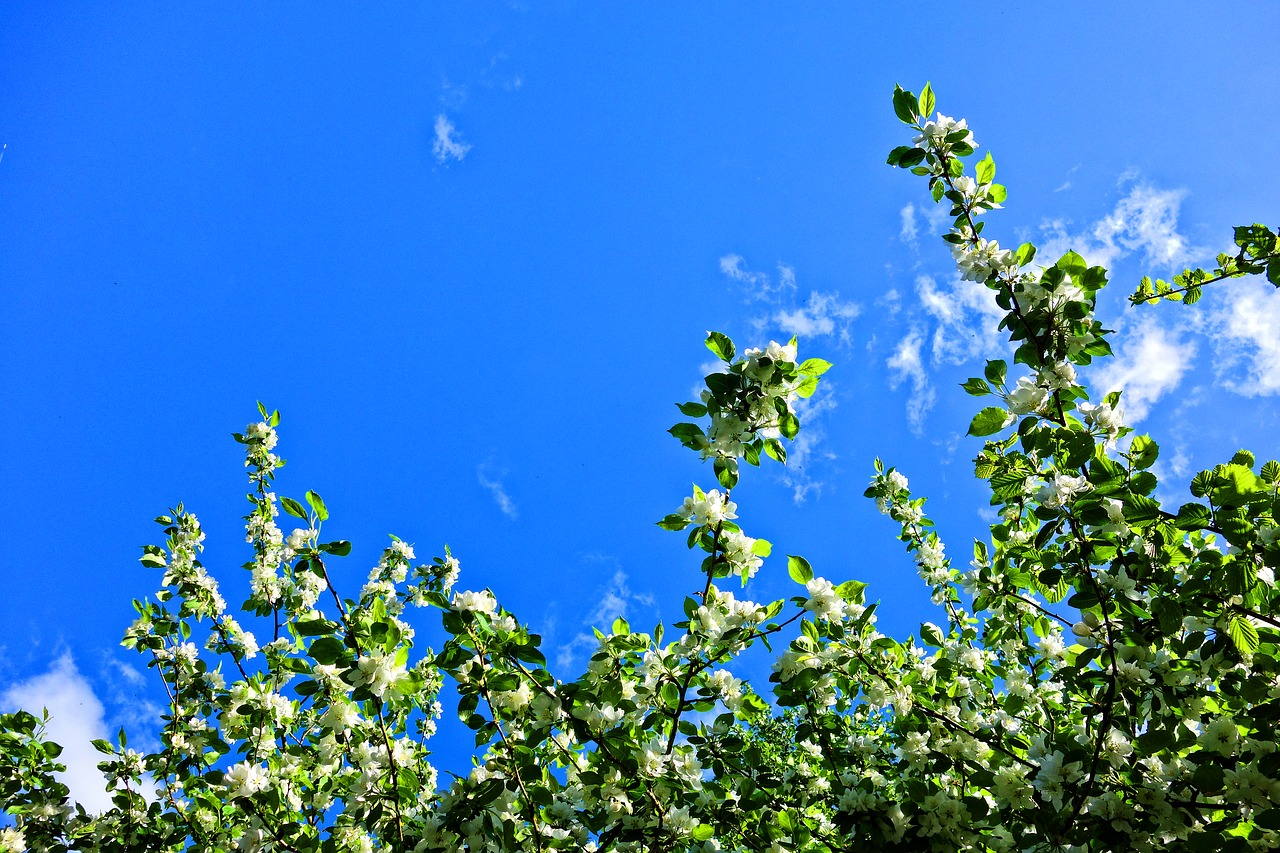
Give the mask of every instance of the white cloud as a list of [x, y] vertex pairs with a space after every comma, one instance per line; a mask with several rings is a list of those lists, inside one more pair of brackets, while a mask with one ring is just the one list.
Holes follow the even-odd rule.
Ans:
[[[1050, 220], [1040, 226], [1047, 236], [1040, 245], [1040, 257], [1048, 264], [1073, 248], [1090, 263], [1110, 267], [1114, 261], [1133, 252], [1141, 251], [1146, 262], [1160, 269], [1169, 269], [1186, 263], [1197, 251], [1178, 230], [1178, 218], [1185, 191], [1157, 189], [1145, 183], [1136, 183], [1118, 203], [1112, 212], [1081, 233], [1072, 234], [1064, 220]], [[1122, 183], [1134, 180], [1134, 176], [1127, 173], [1121, 179]]]
[[798, 335], [801, 339], [834, 334], [844, 345], [851, 341], [850, 324], [861, 314], [861, 307], [857, 302], [841, 300], [838, 293], [823, 293], [812, 291], [806, 306], [780, 310], [772, 317], [776, 326], [788, 335]]
[[1102, 364], [1094, 373], [1090, 385], [1103, 394], [1116, 390], [1124, 391], [1120, 406], [1126, 412], [1126, 422], [1132, 424], [1144, 419], [1155, 402], [1177, 387], [1196, 354], [1195, 342], [1180, 339], [1177, 332], [1160, 326], [1153, 319], [1144, 318], [1131, 330], [1111, 338], [1117, 356]]
[[518, 519], [518, 510], [513, 501], [507, 493], [501, 478], [506, 474], [504, 470], [492, 475], [489, 472], [490, 466], [486, 463], [477, 467], [477, 478], [480, 485], [490, 491], [500, 510], [511, 519]]
[[438, 163], [444, 164], [451, 160], [461, 161], [471, 149], [471, 145], [463, 142], [454, 125], [442, 112], [437, 115], [434, 126], [435, 136], [433, 146], [433, 152]]
[[1221, 307], [1212, 313], [1210, 323], [1215, 332], [1216, 350], [1219, 357], [1218, 373], [1223, 385], [1234, 392], [1246, 396], [1280, 394], [1280, 292], [1255, 281], [1225, 282], [1221, 286]]
[[810, 492], [821, 494], [824, 484], [811, 476], [809, 469], [814, 459], [829, 461], [837, 459], [837, 455], [823, 446], [826, 435], [821, 423], [821, 415], [836, 408], [834, 385], [823, 384], [815, 395], [807, 399], [798, 399], [794, 402], [793, 407], [802, 425], [800, 433], [787, 447], [787, 461], [785, 465], [774, 469], [782, 471], [778, 476], [784, 485], [791, 489], [795, 503], [803, 503]]
[[1005, 352], [1007, 335], [1001, 333], [998, 327], [1005, 314], [995, 301], [993, 292], [981, 283], [956, 279], [945, 287], [939, 287], [930, 276], [919, 276], [916, 280], [917, 294], [926, 313], [938, 321], [931, 340], [932, 364], [950, 363], [960, 364], [972, 358], [987, 355], [994, 357]]
[[903, 243], [915, 243], [918, 235], [918, 228], [915, 215], [915, 208], [913, 203], [908, 203], [900, 210], [901, 224], [899, 236]]
[[78, 670], [70, 654], [64, 654], [51, 665], [48, 672], [11, 686], [0, 697], [0, 706], [10, 710], [26, 710], [38, 716], [47, 708], [50, 716], [46, 732], [48, 739], [64, 747], [57, 761], [67, 767], [66, 771], [57, 775], [68, 786], [72, 800], [80, 803], [90, 812], [101, 812], [111, 806], [105, 778], [96, 766], [104, 757], [92, 747], [91, 740], [108, 737], [103, 706], [91, 687]]
[[[605, 587], [598, 591], [599, 600], [592, 612], [586, 617], [583, 624], [588, 628], [597, 628], [605, 633], [609, 632], [614, 621], [620, 618], [625, 619], [633, 604], [654, 607], [655, 600], [652, 595], [634, 592], [626, 581], [628, 577], [622, 569], [616, 569]], [[576, 666], [582, 653], [595, 647], [598, 641], [592, 632], [581, 631], [557, 650], [557, 667], [566, 674]], [[590, 558], [599, 561], [612, 561], [611, 558], [595, 555]]]
[[894, 354], [885, 362], [891, 371], [890, 382], [891, 388], [895, 390], [909, 378], [911, 382], [911, 396], [907, 404], [908, 421], [914, 433], [918, 435], [922, 433], [924, 417], [936, 400], [936, 393], [930, 383], [922, 358], [921, 352], [923, 339], [920, 330], [913, 330], [897, 344]]
[[778, 263], [778, 278], [776, 283], [768, 273], [749, 270], [745, 265], [745, 260], [741, 255], [729, 254], [718, 259], [721, 272], [732, 280], [747, 284], [747, 299], [773, 299], [788, 291], [794, 291], [796, 284], [794, 268]]

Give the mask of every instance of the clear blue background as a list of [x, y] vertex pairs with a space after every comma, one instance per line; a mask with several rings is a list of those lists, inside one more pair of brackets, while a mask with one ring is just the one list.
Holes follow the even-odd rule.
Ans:
[[[929, 504], [959, 566], [985, 522], [969, 462], [979, 443], [961, 436], [978, 404], [955, 387], [982, 362], [923, 364], [938, 403], [912, 421], [907, 409], [920, 392], [886, 365], [912, 329], [928, 340], [938, 322], [918, 304], [916, 278], [955, 279], [938, 231], [917, 212], [918, 241], [903, 237], [903, 207], [929, 208], [924, 182], [883, 165], [887, 150], [910, 139], [890, 110], [891, 87], [933, 81], [941, 111], [966, 117], [1011, 193], [987, 231], [1006, 245], [1040, 237], [1051, 219], [1082, 235], [1139, 185], [1183, 194], [1175, 228], [1206, 263], [1241, 222], [1280, 224], [1279, 8], [1274, 4], [1137, 3], [1060, 9], [1038, 4], [632, 4], [458, 4], [7, 4], [0, 20], [0, 448], [0, 688], [41, 673], [66, 652], [105, 702], [109, 725], [158, 692], [110, 675], [142, 661], [115, 644], [159, 576], [137, 564], [138, 545], [159, 540], [151, 518], [182, 500], [209, 531], [205, 560], [236, 604], [246, 591], [242, 455], [229, 434], [254, 418], [257, 399], [281, 410], [282, 494], [321, 493], [333, 513], [324, 535], [356, 543], [336, 575], [353, 595], [392, 532], [430, 556], [448, 542], [464, 565], [460, 588], [492, 587], [504, 604], [543, 633], [550, 654], [586, 661], [576, 637], [620, 600], [634, 626], [678, 619], [680, 598], [698, 587], [695, 557], [652, 524], [712, 474], [664, 432], [701, 378], [704, 330], [723, 329], [746, 347], [791, 334], [776, 318], [818, 291], [861, 306], [846, 334], [802, 336], [801, 352], [835, 361], [801, 503], [776, 471], [749, 472], [736, 493], [746, 531], [808, 558], [822, 576], [870, 580], [888, 633], [905, 634], [936, 614], [887, 523], [861, 495], [875, 455], [903, 469]], [[1223, 373], [1212, 322], [1170, 305], [1147, 313], [1197, 355], [1142, 427], [1174, 436], [1185, 472], [1220, 462], [1241, 444], [1277, 456], [1275, 389], [1249, 387], [1249, 367], [1280, 356], [1246, 348], [1232, 375]], [[1107, 325], [1141, 328], [1122, 298], [1144, 272], [1174, 272], [1138, 247], [1118, 254]], [[722, 272], [719, 259], [736, 254], [776, 285], [786, 264], [798, 286], [763, 300]], [[750, 594], [762, 600], [793, 594], [776, 557]], [[440, 115], [469, 151], [441, 159], [433, 148]]]

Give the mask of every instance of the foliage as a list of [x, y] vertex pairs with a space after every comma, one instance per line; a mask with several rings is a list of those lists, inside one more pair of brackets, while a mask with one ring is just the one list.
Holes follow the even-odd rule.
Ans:
[[1222, 280], [1249, 275], [1264, 275], [1269, 282], [1280, 289], [1280, 239], [1275, 232], [1260, 223], [1234, 228], [1234, 241], [1240, 251], [1234, 256], [1222, 252], [1217, 258], [1218, 266], [1211, 273], [1202, 268], [1188, 269], [1174, 276], [1171, 283], [1158, 278], [1153, 284], [1151, 277], [1143, 277], [1137, 289], [1130, 299], [1134, 304], [1151, 304], [1165, 299], [1193, 304], [1201, 299], [1203, 286]]
[[[702, 592], [683, 601], [683, 619], [645, 633], [615, 621], [578, 678], [562, 682], [548, 670], [539, 639], [487, 591], [455, 590], [460, 564], [449, 552], [422, 562], [408, 543], [394, 538], [358, 595], [346, 599], [333, 587], [328, 564], [350, 552], [350, 543], [321, 537], [329, 510], [314, 492], [296, 501], [274, 493], [278, 415], [266, 411], [240, 435], [250, 473], [251, 594], [243, 607], [273, 634], [263, 645], [235, 619], [199, 558], [204, 536], [196, 517], [180, 506], [158, 519], [167, 541], [145, 549], [141, 562], [164, 572], [156, 600], [135, 602], [139, 616], [124, 638], [159, 673], [170, 695], [157, 753], [141, 755], [119, 741], [99, 742], [115, 805], [100, 816], [69, 807], [66, 788], [53, 780], [59, 748], [42, 740], [42, 722], [27, 712], [0, 717], [0, 797], [15, 823], [0, 838], [11, 850], [769, 850], [1248, 850], [1280, 847], [1280, 634], [1273, 574], [1280, 556], [1276, 519], [1280, 466], [1243, 451], [1190, 482], [1198, 502], [1167, 509], [1156, 496], [1159, 444], [1126, 428], [1116, 393], [1093, 403], [1076, 369], [1111, 353], [1094, 305], [1107, 273], [1073, 252], [1037, 268], [1032, 244], [1010, 251], [983, 237], [983, 215], [1006, 201], [990, 154], [965, 167], [978, 145], [964, 122], [937, 113], [929, 86], [919, 96], [897, 88], [893, 109], [915, 133], [914, 144], [893, 149], [888, 162], [921, 176], [955, 221], [946, 237], [962, 275], [985, 285], [1003, 312], [1014, 364], [993, 360], [963, 388], [993, 402], [975, 414], [968, 432], [986, 439], [974, 462], [1000, 516], [964, 570], [956, 567], [904, 474], [878, 461], [867, 494], [889, 516], [946, 618], [901, 641], [880, 634], [862, 582], [831, 583], [799, 555], [786, 558], [798, 594], [769, 604], [742, 599], [716, 582], [735, 576], [746, 587], [773, 549], [735, 523], [740, 463], [782, 462], [800, 427], [794, 401], [813, 393], [828, 363], [797, 356], [796, 341], [738, 353], [729, 337], [711, 332], [706, 345], [724, 362], [670, 433], [711, 464], [718, 488], [695, 488], [660, 524], [701, 554]], [[469, 775], [441, 783], [429, 758], [445, 680], [458, 690], [457, 710], [483, 755]], [[752, 645], [773, 642], [780, 647], [771, 678], [773, 707], [726, 667]], [[1220, 274], [1273, 269], [1275, 239], [1251, 230], [1239, 258], [1221, 262]], [[438, 652], [417, 650], [405, 608], [435, 609], [449, 638]], [[281, 510], [299, 521], [287, 536], [277, 522]]]

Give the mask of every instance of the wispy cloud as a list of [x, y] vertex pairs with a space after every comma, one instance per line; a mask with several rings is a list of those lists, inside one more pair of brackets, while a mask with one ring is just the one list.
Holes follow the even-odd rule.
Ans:
[[[809, 291], [807, 299], [802, 302], [798, 299], [797, 277], [794, 267], [778, 263], [776, 278], [765, 272], [751, 270], [741, 255], [731, 254], [719, 258], [720, 269], [730, 280], [747, 284], [746, 302], [751, 303], [765, 301], [769, 307], [748, 321], [761, 338], [760, 345], [769, 337], [784, 341], [795, 335], [801, 340], [802, 357], [831, 354], [822, 352], [822, 339], [834, 340], [841, 348], [850, 346], [853, 339], [853, 324], [863, 311], [859, 303], [842, 298], [838, 292]], [[813, 397], [799, 402], [797, 412], [803, 425], [801, 433], [788, 447], [788, 462], [776, 478], [792, 490], [795, 502], [802, 503], [809, 494], [821, 494], [824, 484], [817, 478], [823, 467], [819, 462], [834, 460], [837, 456], [824, 447], [825, 432], [821, 424], [822, 415], [836, 406], [834, 386], [825, 379]], [[816, 348], [810, 345], [819, 342]]]
[[851, 343], [851, 324], [861, 313], [861, 307], [858, 303], [841, 299], [839, 293], [824, 293], [812, 291], [805, 306], [779, 309], [773, 316], [773, 323], [787, 335], [793, 334], [805, 339], [820, 336], [833, 335], [843, 344]]
[[1124, 391], [1121, 404], [1128, 423], [1137, 423], [1148, 415], [1153, 404], [1177, 387], [1194, 359], [1197, 349], [1194, 341], [1182, 339], [1177, 331], [1163, 327], [1149, 317], [1141, 320], [1131, 329], [1112, 338], [1116, 356], [1102, 363], [1092, 375], [1091, 386], [1103, 393], [1118, 390]]
[[901, 226], [899, 236], [904, 243], [915, 243], [918, 235], [918, 228], [916, 220], [914, 203], [908, 203], [900, 210]]
[[477, 479], [479, 484], [490, 492], [499, 508], [505, 515], [514, 520], [518, 517], [518, 510], [514, 502], [507, 493], [502, 479], [506, 474], [506, 470], [493, 471], [489, 462], [477, 466]]
[[911, 386], [911, 395], [907, 404], [908, 421], [915, 435], [922, 435], [925, 416], [936, 400], [936, 393], [931, 384], [922, 357], [923, 336], [919, 329], [914, 329], [898, 342], [893, 355], [885, 362], [890, 371], [890, 386], [895, 390], [909, 379]]
[[916, 278], [917, 295], [926, 315], [933, 318], [936, 323], [931, 342], [932, 363], [937, 364], [946, 363], [959, 364], [980, 356], [997, 356], [1005, 351], [1007, 335], [1002, 334], [998, 327], [1005, 313], [996, 303], [992, 291], [983, 284], [954, 277], [949, 283], [939, 286], [932, 277], [923, 275]]
[[49, 739], [65, 748], [57, 760], [66, 766], [66, 770], [58, 775], [61, 781], [68, 786], [72, 800], [81, 803], [89, 812], [101, 812], [111, 806], [105, 778], [96, 766], [104, 757], [92, 747], [91, 740], [109, 737], [104, 718], [104, 708], [93, 689], [77, 668], [70, 654], [66, 653], [53, 662], [48, 672], [11, 686], [0, 696], [0, 706], [9, 711], [26, 710], [39, 716], [43, 708], [47, 709], [50, 717], [46, 732]]
[[[635, 605], [653, 608], [655, 601], [651, 594], [634, 592], [628, 583], [628, 576], [621, 568], [617, 568], [606, 585], [598, 593], [598, 601], [594, 609], [584, 618], [583, 626], [588, 629], [596, 628], [608, 634], [614, 621], [620, 618], [626, 619]], [[598, 642], [592, 631], [584, 630], [575, 635], [572, 639], [560, 646], [557, 653], [557, 666], [564, 674], [572, 671], [579, 663], [582, 655], [587, 651], [595, 648]], [[596, 556], [589, 558], [598, 561], [617, 562], [607, 557]]]
[[1128, 192], [1116, 205], [1112, 212], [1079, 233], [1072, 233], [1068, 221], [1051, 219], [1041, 226], [1047, 237], [1041, 244], [1041, 257], [1049, 261], [1073, 249], [1082, 255], [1091, 263], [1109, 267], [1117, 260], [1133, 252], [1141, 252], [1146, 262], [1160, 269], [1168, 269], [1187, 262], [1196, 252], [1186, 237], [1178, 231], [1178, 219], [1185, 189], [1159, 189], [1137, 180], [1136, 175], [1128, 173], [1121, 176], [1121, 184], [1134, 182]]
[[1242, 281], [1220, 286], [1220, 307], [1210, 313], [1210, 328], [1214, 331], [1218, 376], [1223, 385], [1235, 393], [1247, 396], [1273, 395], [1280, 393], [1280, 297], [1280, 292], [1260, 282]]
[[471, 145], [463, 142], [454, 125], [444, 113], [437, 115], [434, 126], [435, 137], [433, 144], [433, 152], [438, 163], [445, 164], [451, 160], [462, 161], [471, 149]]
[[825, 484], [811, 475], [810, 470], [815, 460], [831, 462], [839, 457], [824, 444], [826, 436], [820, 416], [836, 407], [834, 386], [828, 384], [824, 390], [807, 399], [800, 399], [794, 402], [794, 409], [803, 426], [800, 432], [788, 447], [787, 464], [781, 468], [778, 477], [784, 485], [791, 489], [796, 504], [803, 503], [810, 493], [821, 495]]
[[771, 300], [788, 291], [794, 291], [796, 286], [795, 269], [778, 263], [776, 279], [768, 273], [747, 269], [743, 256], [736, 254], [728, 254], [718, 259], [721, 272], [732, 280], [746, 285], [746, 299], [751, 300]]

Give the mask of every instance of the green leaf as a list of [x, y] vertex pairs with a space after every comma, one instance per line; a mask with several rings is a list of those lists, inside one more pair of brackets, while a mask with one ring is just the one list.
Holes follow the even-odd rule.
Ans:
[[296, 622], [295, 627], [299, 635], [304, 636], [318, 636], [330, 634], [338, 628], [339, 624], [323, 619], [315, 619]]
[[736, 486], [738, 479], [738, 473], [736, 464], [731, 464], [721, 457], [717, 457], [713, 463], [713, 470], [719, 483], [726, 489], [731, 489]]
[[305, 520], [309, 520], [307, 512], [305, 508], [302, 504], [292, 498], [282, 497], [281, 504], [286, 513], [292, 516]]
[[1075, 278], [1084, 275], [1088, 268], [1087, 262], [1077, 253], [1073, 251], [1069, 251], [1059, 259], [1055, 266]]
[[332, 664], [345, 655], [346, 649], [342, 641], [332, 636], [326, 636], [314, 641], [307, 652], [318, 664]]
[[903, 122], [913, 126], [919, 116], [919, 104], [915, 95], [909, 91], [903, 89], [896, 85], [893, 95], [893, 105], [896, 116]]
[[1223, 506], [1242, 506], [1258, 494], [1257, 476], [1247, 467], [1237, 464], [1227, 464], [1214, 471], [1215, 475], [1213, 493], [1217, 503]]
[[751, 550], [754, 555], [762, 558], [770, 556], [772, 549], [772, 543], [764, 539], [756, 539], [753, 544]]
[[979, 184], [989, 184], [993, 181], [996, 170], [992, 155], [989, 151], [985, 157], [976, 164], [976, 176]]
[[679, 515], [673, 514], [669, 514], [655, 524], [665, 530], [678, 531], [683, 530], [690, 525], [690, 521]]
[[811, 566], [805, 558], [793, 555], [788, 555], [788, 574], [794, 581], [800, 584], [805, 584], [814, 578]]
[[799, 383], [795, 388], [795, 392], [799, 397], [804, 398], [811, 397], [818, 387], [819, 379], [815, 376], [808, 376]]
[[695, 402], [688, 402], [681, 404], [677, 404], [678, 409], [685, 415], [690, 417], [699, 418], [705, 416], [708, 410], [706, 406]]
[[832, 367], [831, 363], [819, 358], [808, 358], [797, 367], [799, 371], [802, 375], [809, 376], [819, 376], [827, 372]]
[[939, 627], [931, 623], [921, 623], [920, 630], [920, 635], [922, 642], [929, 646], [938, 647], [943, 645], [944, 639], [941, 631]]
[[321, 546], [321, 550], [336, 556], [346, 556], [350, 554], [352, 547], [351, 543], [346, 540], [337, 540]]
[[800, 424], [798, 418], [793, 414], [789, 412], [779, 417], [778, 428], [783, 437], [793, 440], [798, 433], [800, 428]]
[[1233, 615], [1228, 622], [1228, 633], [1233, 644], [1242, 657], [1249, 658], [1256, 652], [1259, 646], [1259, 636], [1256, 628], [1249, 619], [1241, 615]]
[[1241, 449], [1236, 452], [1230, 460], [1230, 464], [1234, 464], [1243, 466], [1247, 468], [1252, 468], [1255, 463], [1255, 457], [1253, 453], [1247, 450]]
[[1031, 262], [1034, 258], [1036, 253], [1036, 248], [1031, 242], [1027, 242], [1020, 245], [1015, 254], [1016, 259], [1019, 266], [1025, 266]]
[[1138, 469], [1147, 469], [1156, 461], [1159, 451], [1159, 445], [1147, 435], [1135, 437], [1132, 442], [1129, 454], [1130, 461]]
[[329, 518], [329, 514], [323, 501], [319, 495], [313, 491], [308, 490], [305, 495], [307, 502], [315, 513], [318, 520], [323, 522]]
[[764, 448], [767, 455], [779, 462], [785, 464], [787, 457], [787, 452], [778, 439], [770, 438], [765, 440]]
[[986, 362], [984, 369], [984, 374], [986, 378], [991, 384], [999, 386], [1004, 383], [1007, 372], [1007, 363], [1003, 360], [992, 360]]
[[918, 150], [911, 146], [898, 146], [891, 150], [886, 161], [888, 165], [895, 166], [899, 166], [903, 156], [914, 150]]
[[705, 344], [710, 351], [726, 362], [732, 362], [735, 354], [735, 348], [733, 343], [729, 337], [719, 332], [709, 331]]
[[919, 109], [922, 116], [927, 117], [933, 114], [935, 105], [935, 97], [930, 83], [926, 83], [919, 97]]
[[967, 393], [973, 396], [982, 396], [991, 394], [991, 389], [987, 382], [980, 378], [974, 377], [965, 381], [961, 386]]
[[1217, 763], [1211, 761], [1200, 765], [1192, 775], [1192, 784], [1203, 793], [1215, 793], [1222, 790], [1225, 777], [1224, 769]]
[[1006, 410], [1000, 407], [985, 407], [973, 418], [967, 434], [980, 437], [994, 434], [1003, 428], [1008, 417]]
[[864, 591], [868, 585], [867, 583], [854, 580], [849, 580], [840, 584], [835, 587], [835, 591], [843, 600], [860, 604], [864, 601]]

